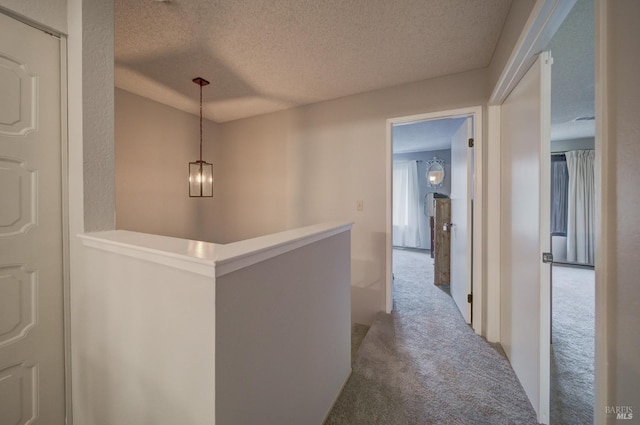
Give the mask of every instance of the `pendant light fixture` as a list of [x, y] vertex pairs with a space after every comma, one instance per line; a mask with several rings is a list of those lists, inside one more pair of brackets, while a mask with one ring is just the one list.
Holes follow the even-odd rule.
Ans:
[[189, 197], [213, 197], [213, 165], [202, 160], [202, 87], [211, 83], [198, 76], [191, 81], [200, 86], [200, 141], [199, 160], [189, 163]]

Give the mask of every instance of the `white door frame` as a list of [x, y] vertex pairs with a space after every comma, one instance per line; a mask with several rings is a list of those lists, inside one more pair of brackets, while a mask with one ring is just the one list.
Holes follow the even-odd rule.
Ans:
[[472, 260], [473, 320], [472, 327], [477, 334], [483, 333], [483, 290], [484, 286], [483, 271], [483, 251], [482, 247], [484, 243], [483, 232], [484, 213], [483, 202], [483, 144], [482, 140], [483, 128], [482, 106], [469, 107], [387, 119], [386, 152], [386, 222], [385, 255], [386, 265], [385, 312], [390, 313], [393, 308], [392, 286], [393, 282], [392, 269], [392, 170], [393, 158], [392, 125], [420, 121], [465, 117], [473, 117], [474, 131], [474, 161], [473, 165], [474, 179], [473, 188], [474, 194], [473, 235]]
[[72, 404], [71, 353], [71, 320], [70, 307], [71, 303], [70, 278], [70, 236], [69, 213], [69, 154], [68, 131], [68, 70], [67, 37], [60, 34], [61, 58], [61, 86], [61, 146], [62, 158], [61, 162], [62, 188], [62, 232], [63, 250], [63, 296], [65, 367], [65, 387], [66, 425], [73, 425]]

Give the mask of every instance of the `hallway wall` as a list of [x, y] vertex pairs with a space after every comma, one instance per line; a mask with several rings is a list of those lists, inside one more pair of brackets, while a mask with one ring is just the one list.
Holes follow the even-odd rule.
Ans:
[[637, 253], [640, 248], [640, 222], [637, 215], [637, 207], [640, 203], [640, 170], [637, 163], [640, 158], [640, 145], [637, 138], [640, 133], [640, 87], [637, 83], [637, 71], [640, 67], [640, 50], [638, 46], [640, 31], [637, 21], [640, 16], [640, 2], [633, 0], [604, 0], [596, 2], [596, 106], [602, 105], [606, 110], [596, 108], [596, 120], [601, 124], [597, 127], [596, 144], [598, 166], [596, 171], [602, 179], [602, 186], [596, 189], [602, 203], [598, 212], [598, 226], [606, 238], [597, 241], [598, 251], [596, 258], [596, 380], [595, 415], [596, 423], [618, 424], [615, 414], [607, 413], [606, 407], [624, 406], [631, 407], [634, 421], [640, 416], [640, 329], [638, 323], [640, 262]]
[[221, 206], [217, 182], [219, 165], [222, 161], [218, 154], [218, 125], [208, 120], [203, 120], [203, 159], [214, 163], [214, 198], [190, 198], [188, 191], [188, 163], [197, 160], [199, 156], [199, 117], [116, 88], [115, 92], [116, 188], [116, 228], [154, 234], [213, 242], [217, 242], [215, 233], [203, 231], [219, 220]]
[[[345, 220], [355, 222], [352, 233], [352, 321], [369, 324], [377, 312], [384, 309], [386, 269], [385, 256], [386, 232], [386, 120], [391, 118], [485, 104], [488, 96], [487, 69], [482, 69], [347, 97], [270, 114], [222, 124], [220, 153], [224, 159], [219, 171], [220, 198], [225, 205], [220, 222], [225, 228], [215, 230], [222, 241], [237, 240], [303, 225], [332, 220]], [[363, 200], [363, 211], [356, 211], [357, 200]]]

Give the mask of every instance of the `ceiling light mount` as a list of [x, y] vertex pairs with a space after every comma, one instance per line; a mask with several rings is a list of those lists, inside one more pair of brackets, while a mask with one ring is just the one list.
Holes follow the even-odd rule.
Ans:
[[192, 81], [202, 87], [210, 84], [210, 82], [200, 77], [197, 77], [192, 80]]

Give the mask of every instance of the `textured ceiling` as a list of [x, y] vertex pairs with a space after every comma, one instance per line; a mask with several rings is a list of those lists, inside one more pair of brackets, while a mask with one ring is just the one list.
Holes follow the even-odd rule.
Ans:
[[449, 149], [451, 148], [451, 139], [462, 123], [466, 121], [466, 118], [450, 118], [448, 119], [442, 119], [416, 122], [398, 125], [394, 125], [392, 130], [393, 150], [394, 153], [401, 153]]
[[198, 75], [213, 83], [204, 89], [205, 116], [217, 123], [425, 79], [485, 67], [489, 64], [512, 0], [235, 0], [172, 0], [163, 2], [151, 0], [115, 0], [115, 85], [123, 89], [191, 113], [197, 113], [198, 87], [190, 81]]
[[594, 76], [595, 70], [594, 31], [594, 0], [578, 0], [575, 6], [555, 34], [548, 47], [554, 59], [552, 67], [552, 83], [551, 114], [552, 118], [551, 135], [551, 140], [562, 140], [589, 137], [593, 137], [595, 133], [595, 121], [574, 120], [580, 117], [595, 116], [595, 83]]
[[[594, 116], [594, 0], [579, 0], [552, 39], [547, 49], [551, 51], [554, 61], [552, 68], [552, 116], [551, 139], [555, 141], [593, 137], [595, 130], [595, 121], [582, 120], [574, 121], [580, 117]], [[416, 122], [393, 127], [393, 145], [394, 153], [425, 151], [443, 149], [450, 149], [451, 138], [465, 118]]]

